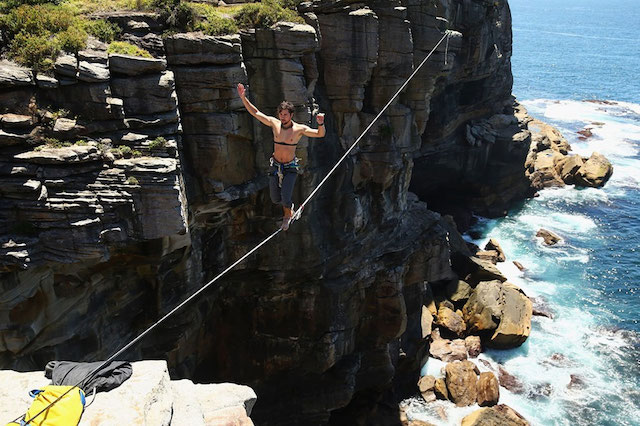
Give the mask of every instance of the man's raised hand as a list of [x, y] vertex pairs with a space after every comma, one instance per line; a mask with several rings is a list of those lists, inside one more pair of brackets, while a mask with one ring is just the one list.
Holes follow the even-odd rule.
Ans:
[[243, 84], [242, 83], [238, 83], [237, 88], [238, 93], [240, 97], [244, 97], [245, 95], [246, 90]]
[[320, 125], [324, 124], [324, 118], [325, 114], [324, 113], [320, 113], [318, 114], [317, 114], [316, 118], [318, 125]]

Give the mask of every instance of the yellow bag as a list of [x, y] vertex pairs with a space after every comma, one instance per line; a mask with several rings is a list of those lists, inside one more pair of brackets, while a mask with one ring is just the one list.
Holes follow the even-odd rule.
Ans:
[[45, 411], [38, 415], [45, 408], [63, 394], [73, 387], [71, 386], [59, 386], [49, 385], [42, 389], [32, 390], [30, 393], [34, 400], [24, 416], [20, 419], [20, 423], [14, 422], [7, 424], [7, 426], [15, 425], [50, 426], [63, 426], [78, 425], [82, 416], [85, 404], [85, 396], [83, 391], [79, 388], [75, 388], [70, 391], [63, 397]]

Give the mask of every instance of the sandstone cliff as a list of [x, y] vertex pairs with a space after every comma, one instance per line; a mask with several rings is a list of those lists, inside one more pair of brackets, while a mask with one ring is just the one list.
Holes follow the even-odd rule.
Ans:
[[[312, 116], [318, 110], [327, 112], [327, 136], [322, 140], [303, 140], [297, 153], [305, 166], [294, 195], [296, 202], [304, 199], [448, 28], [464, 35], [441, 46], [403, 94], [306, 209], [303, 218], [130, 352], [129, 358], [166, 357], [174, 377], [189, 377], [197, 381], [231, 381], [252, 385], [259, 397], [252, 416], [257, 424], [316, 423], [352, 418], [370, 409], [394, 387], [401, 395], [404, 383], [415, 384], [424, 344], [419, 321], [429, 286], [457, 278], [451, 269], [447, 225], [433, 209], [498, 214], [530, 189], [523, 169], [531, 135], [514, 115], [511, 94], [511, 25], [508, 5], [505, 0], [369, 1], [320, 1], [301, 5], [307, 25], [285, 23], [232, 36], [212, 37], [191, 33], [160, 37], [162, 28], [153, 15], [116, 16], [132, 40], [154, 51], [158, 60], [106, 55], [105, 47], [96, 42], [78, 55], [59, 58], [54, 76], [38, 76], [7, 62], [0, 63], [0, 172], [2, 176], [0, 195], [0, 367], [22, 370], [42, 367], [49, 359], [97, 360], [105, 358], [243, 254], [274, 229], [279, 210], [269, 202], [265, 174], [272, 148], [270, 132], [246, 114], [234, 90], [236, 82], [248, 83], [251, 98], [262, 111], [269, 112], [285, 97], [296, 105], [296, 120], [313, 125]], [[42, 146], [42, 137], [89, 141], [68, 147]], [[130, 158], [124, 146], [143, 155]]]

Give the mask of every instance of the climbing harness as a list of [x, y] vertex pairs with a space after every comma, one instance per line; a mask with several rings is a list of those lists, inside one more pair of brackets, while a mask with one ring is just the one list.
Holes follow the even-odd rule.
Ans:
[[299, 158], [295, 157], [291, 162], [285, 163], [280, 163], [272, 157], [270, 159], [270, 166], [276, 168], [270, 174], [273, 176], [278, 176], [278, 183], [279, 187], [282, 187], [282, 183], [285, 173], [298, 173], [300, 165], [299, 164]]
[[[74, 386], [70, 386], [68, 390], [51, 402], [39, 412], [29, 419], [24, 425], [28, 425], [53, 405], [59, 401], [75, 388], [78, 388], [84, 382], [90, 378], [116, 358], [142, 339], [159, 325], [208, 288], [220, 278], [276, 236], [283, 229], [279, 228], [252, 249], [233, 263], [202, 287], [145, 330], [130, 342], [112, 355], [105, 361]], [[370, 130], [373, 125], [382, 115], [445, 39], [462, 36], [458, 32], [447, 30], [443, 36], [393, 96], [356, 140], [336, 163], [333, 167], [300, 206], [292, 215], [290, 223], [300, 218], [302, 212], [305, 206], [318, 191], [364, 136]], [[15, 420], [20, 420], [21, 416]]]

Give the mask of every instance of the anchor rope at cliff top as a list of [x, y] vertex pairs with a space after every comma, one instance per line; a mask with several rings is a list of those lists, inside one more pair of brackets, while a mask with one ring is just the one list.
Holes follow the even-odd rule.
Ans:
[[[53, 405], [74, 389], [79, 387], [99, 371], [143, 338], [154, 329], [199, 295], [211, 285], [277, 235], [282, 230], [279, 228], [248, 252], [233, 263], [194, 293], [149, 327], [127, 344], [112, 355], [86, 376], [30, 419], [25, 419], [24, 425], [27, 425], [50, 408]], [[444, 40], [460, 34], [454, 31], [446, 30], [444, 35], [405, 81], [392, 97], [361, 134], [336, 163], [323, 179], [303, 202], [293, 215], [291, 219], [295, 220], [299, 218], [303, 208], [307, 204], [350, 153], [365, 135], [399, 95]], [[19, 416], [16, 420], [20, 419], [23, 416]]]

